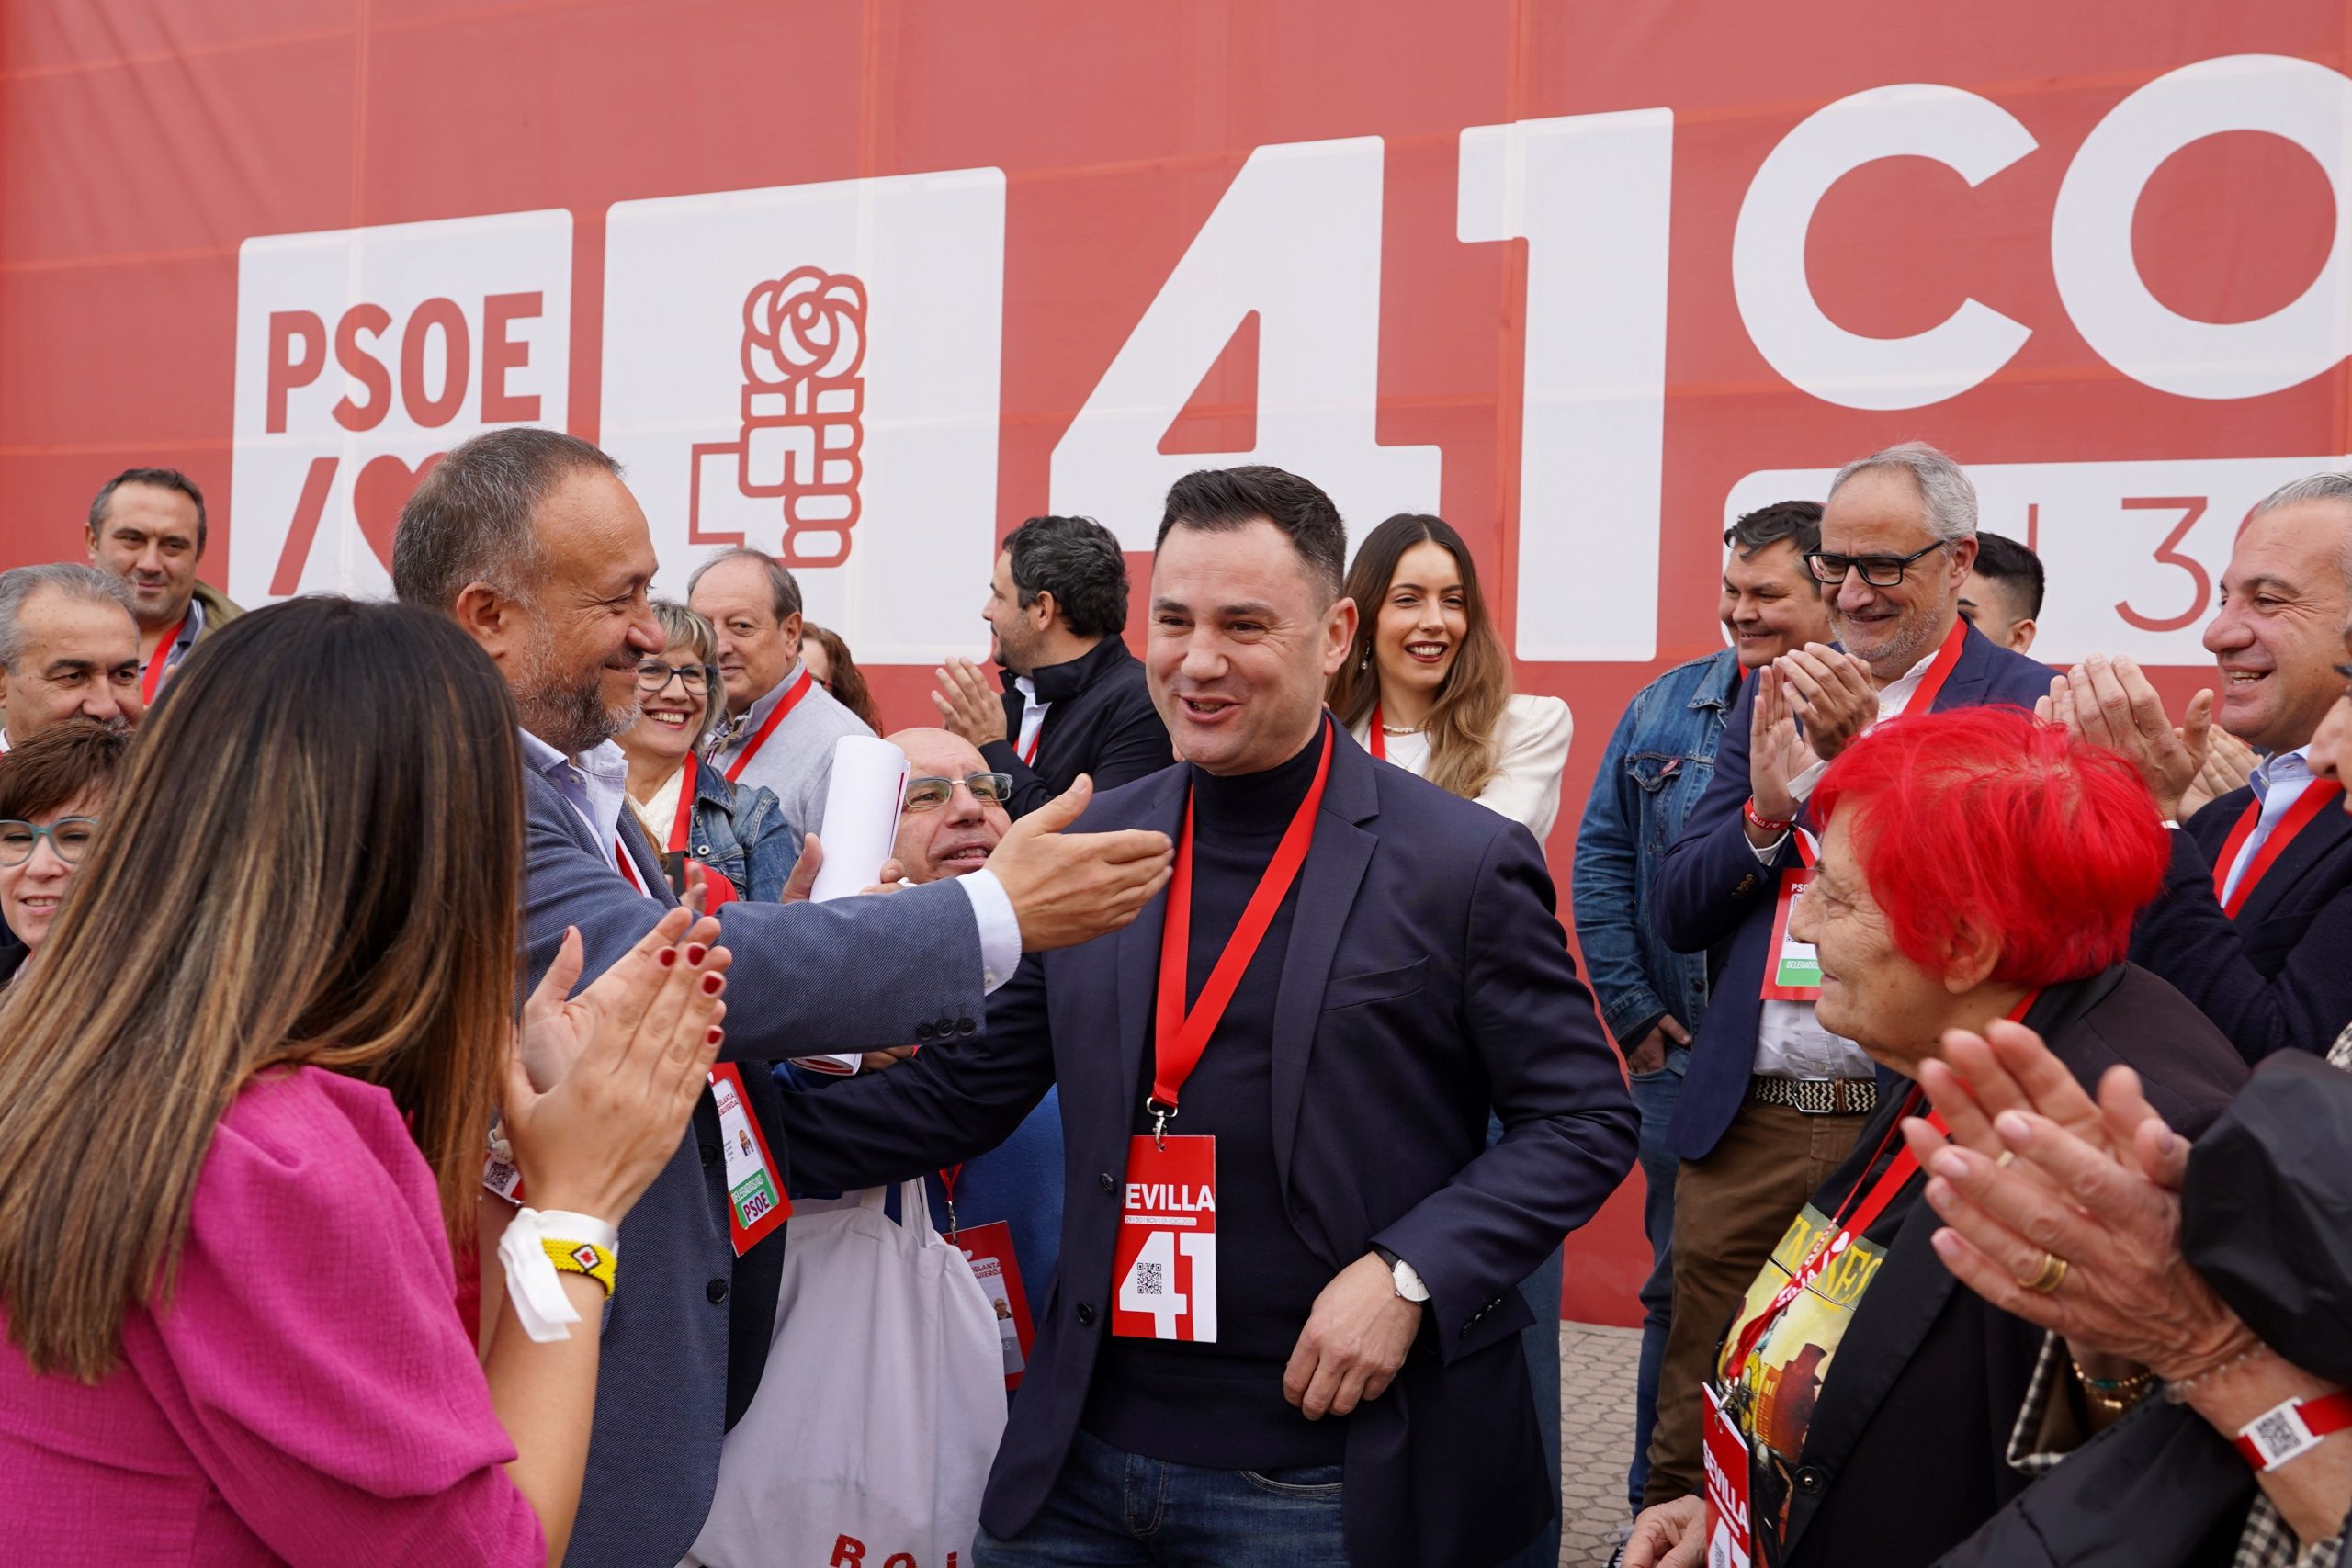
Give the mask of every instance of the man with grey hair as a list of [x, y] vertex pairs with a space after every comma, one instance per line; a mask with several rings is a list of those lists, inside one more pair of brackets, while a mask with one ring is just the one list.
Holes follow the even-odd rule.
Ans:
[[1976, 495], [1964, 471], [1942, 452], [1909, 442], [1848, 464], [1832, 482], [1809, 570], [1831, 598], [1839, 647], [1806, 646], [1759, 668], [1727, 716], [1712, 782], [1661, 864], [1655, 886], [1656, 931], [1673, 950], [1720, 958], [1666, 1141], [1677, 1159], [1674, 1306], [1660, 1372], [1646, 1505], [1697, 1493], [1702, 1480], [1701, 1391], [1719, 1331], [1795, 1214], [1842, 1161], [1878, 1104], [1878, 1069], [1858, 1045], [1822, 1028], [1815, 1014], [1818, 971], [1784, 941], [1784, 913], [1811, 876], [1799, 830], [1809, 826], [1806, 804], [1827, 762], [1873, 725], [1894, 716], [1996, 702], [2028, 707], [2048, 689], [2048, 669], [1988, 641], [1960, 615], [1959, 601], [1975, 556]]
[[[591, 978], [631, 949], [673, 901], [654, 846], [624, 812], [626, 761], [611, 739], [638, 718], [637, 665], [666, 644], [646, 592], [658, 567], [644, 515], [605, 452], [559, 431], [504, 427], [456, 446], [411, 495], [395, 535], [392, 577], [401, 599], [452, 616], [496, 664], [520, 708], [526, 813], [524, 907], [529, 981], [536, 982], [576, 929]], [[1090, 797], [1082, 786], [1008, 834], [985, 870], [887, 897], [726, 905], [715, 918], [733, 962], [721, 1074], [753, 1122], [774, 1128], [781, 1097], [768, 1073], [731, 1064], [977, 1034], [994, 991], [1029, 952], [1079, 943], [1126, 924], [1166, 881], [1171, 846], [1159, 832], [1061, 834]], [[630, 1285], [612, 1297], [604, 1330], [587, 1470], [567, 1562], [576, 1568], [635, 1568], [679, 1562], [708, 1513], [725, 1427], [749, 1405], [771, 1337], [781, 1261], [772, 1203], [743, 1209], [733, 1195], [780, 1192], [790, 1154], [775, 1133], [752, 1170], [725, 1158], [718, 1109], [706, 1096], [680, 1148], [619, 1225]], [[482, 1247], [486, 1303], [503, 1288], [493, 1246]], [[561, 1077], [567, 1062], [526, 1059], [542, 1088]]]
[[[2132, 660], [2094, 656], [2052, 682], [2046, 712], [2135, 762], [2175, 835], [2165, 890], [2135, 927], [2132, 958], [2172, 983], [2201, 1009], [2252, 1063], [2284, 1048], [2324, 1053], [2352, 1012], [2352, 969], [2342, 957], [2352, 940], [2352, 819], [2335, 808], [2341, 784], [2314, 779], [2309, 753], [2320, 725], [2346, 685], [2337, 667], [2352, 607], [2352, 473], [2323, 472], [2286, 484], [2258, 504], [2238, 535], [2222, 581], [2220, 607], [2202, 635], [2221, 671], [2221, 694], [2197, 693], [2177, 729], [2151, 682]], [[2267, 755], [2245, 785], [2222, 795], [2182, 821], [2182, 797], [2203, 762], [2213, 724]]]
[[836, 741], [846, 736], [871, 736], [872, 730], [815, 679], [801, 658], [804, 615], [799, 586], [788, 570], [759, 550], [739, 547], [722, 551], [697, 568], [688, 581], [688, 604], [714, 626], [728, 717], [709, 745], [709, 761], [729, 780], [748, 787], [764, 786], [774, 792], [795, 835], [820, 832]]
[[58, 722], [79, 716], [136, 724], [146, 710], [141, 684], [140, 636], [128, 589], [115, 576], [78, 562], [19, 567], [0, 574], [0, 753]]

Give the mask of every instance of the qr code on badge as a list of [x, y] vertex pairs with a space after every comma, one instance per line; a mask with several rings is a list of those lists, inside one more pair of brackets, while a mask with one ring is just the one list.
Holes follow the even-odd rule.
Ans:
[[1155, 1261], [1139, 1261], [1135, 1268], [1136, 1293], [1140, 1296], [1165, 1296], [1164, 1264]]
[[2253, 1441], [2267, 1456], [2282, 1454], [2297, 1449], [2304, 1439], [2298, 1424], [2287, 1413], [2274, 1412], [2256, 1419], [2251, 1435]]

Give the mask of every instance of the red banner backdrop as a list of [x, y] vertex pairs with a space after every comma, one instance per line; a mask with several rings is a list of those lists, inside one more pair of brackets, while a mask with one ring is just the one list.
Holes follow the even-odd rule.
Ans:
[[[2352, 130], [2343, 5], [1872, 5], [1308, 4], [622, 3], [618, 0], [18, 0], [0, 30], [0, 565], [75, 555], [90, 494], [124, 465], [180, 465], [212, 496], [208, 577], [247, 603], [306, 588], [381, 591], [390, 522], [419, 464], [482, 424], [538, 420], [603, 440], [628, 462], [675, 589], [711, 541], [753, 538], [801, 565], [815, 611], [874, 665], [887, 717], [913, 722], [934, 659], [971, 651], [994, 536], [1035, 511], [1089, 511], [1145, 549], [1167, 479], [1203, 461], [1273, 460], [1330, 488], [1358, 531], [1394, 510], [1440, 509], [1473, 540], [1529, 688], [1566, 696], [1577, 713], [1572, 807], [1625, 699], [1663, 667], [1719, 647], [1713, 591], [1726, 513], [1819, 486], [1823, 469], [1895, 439], [1928, 438], [1973, 467], [1991, 527], [2035, 543], [2052, 570], [2041, 654], [2132, 650], [2185, 695], [2236, 518], [2272, 484], [2344, 457], [2352, 298], [2342, 196]], [[1632, 1190], [1572, 1243], [1571, 1312], [1626, 1322], [1645, 1261]], [[1565, 892], [1573, 808], [1550, 845]]]

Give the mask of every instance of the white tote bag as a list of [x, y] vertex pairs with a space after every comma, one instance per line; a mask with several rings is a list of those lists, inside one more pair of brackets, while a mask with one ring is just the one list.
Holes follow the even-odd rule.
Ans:
[[789, 1220], [771, 1353], [752, 1406], [724, 1441], [713, 1506], [690, 1558], [714, 1568], [820, 1568], [845, 1560], [933, 1568], [969, 1568], [982, 1492], [1007, 1419], [1002, 1355], [995, 1315], [966, 1258], [933, 1227], [922, 1181], [900, 1186], [902, 1224], [889, 1221], [879, 1187]]

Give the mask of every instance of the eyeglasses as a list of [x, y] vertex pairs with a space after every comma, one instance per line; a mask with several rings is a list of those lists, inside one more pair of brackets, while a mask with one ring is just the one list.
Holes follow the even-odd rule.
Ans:
[[680, 682], [688, 695], [700, 696], [707, 694], [713, 672], [707, 665], [670, 666], [657, 659], [639, 661], [637, 667], [637, 686], [639, 691], [649, 695], [657, 694], [666, 688], [673, 678]]
[[1939, 540], [1905, 557], [1882, 556], [1852, 557], [1815, 551], [1803, 557], [1813, 578], [1821, 584], [1830, 586], [1842, 584], [1849, 570], [1858, 570], [1865, 585], [1881, 588], [1897, 587], [1904, 581], [1905, 570], [1930, 554], [1948, 547], [1950, 541]]
[[46, 827], [17, 819], [0, 819], [0, 866], [17, 866], [28, 863], [41, 839], [48, 838], [57, 857], [68, 864], [78, 864], [96, 835], [98, 821], [96, 818], [68, 816]]
[[932, 810], [949, 804], [959, 783], [969, 790], [981, 804], [1003, 806], [1008, 802], [1012, 781], [1008, 773], [986, 772], [971, 773], [960, 781], [933, 775], [910, 779], [905, 795], [905, 809], [912, 813]]

